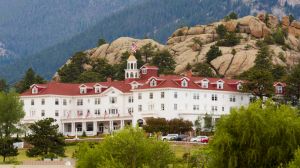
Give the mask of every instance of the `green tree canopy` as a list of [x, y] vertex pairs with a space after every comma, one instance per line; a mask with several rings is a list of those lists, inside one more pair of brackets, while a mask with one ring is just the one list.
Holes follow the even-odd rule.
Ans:
[[8, 93], [0, 92], [0, 154], [3, 158], [4, 163], [6, 158], [6, 157], [19, 155], [17, 149], [13, 147], [13, 142], [12, 135], [19, 132], [18, 131], [17, 125], [21, 122], [20, 121], [25, 115], [24, 111], [23, 110], [23, 104], [20, 102], [18, 94], [11, 92]]
[[0, 80], [0, 92], [8, 92], [9, 88], [9, 86], [6, 81], [7, 80], [1, 79]]
[[19, 83], [16, 83], [15, 87], [17, 92], [20, 93], [24, 92], [25, 91], [30, 88], [31, 85], [34, 84], [40, 84], [45, 83], [45, 81], [42, 77], [37, 74], [36, 74], [32, 68], [29, 68], [26, 72], [24, 76], [21, 81], [17, 82]]
[[154, 56], [155, 52], [157, 52], [156, 49], [156, 47], [151, 44], [153, 43], [147, 43], [147, 44], [141, 47], [139, 51], [141, 52], [142, 58], [143, 56], [145, 60], [144, 61], [145, 63], [149, 63], [151, 58]]
[[195, 76], [208, 77], [215, 77], [215, 75], [209, 64], [205, 63], [196, 63], [193, 67], [192, 69], [193, 73]]
[[58, 133], [58, 125], [53, 123], [56, 121], [52, 118], [45, 118], [47, 119], [40, 120], [29, 126], [29, 127], [31, 134], [26, 137], [26, 141], [33, 146], [32, 148], [28, 149], [26, 154], [30, 157], [40, 156], [45, 157], [49, 157], [64, 156], [64, 152], [65, 152], [64, 148], [65, 144], [63, 135], [60, 133]]
[[151, 65], [155, 65], [155, 66], [159, 67], [159, 73], [162, 74], [173, 74], [175, 69], [176, 63], [173, 57], [169, 52], [168, 50], [164, 50], [156, 52], [155, 56], [152, 58]]
[[260, 45], [259, 43], [260, 49], [255, 60], [255, 65], [249, 70], [241, 74], [240, 77], [247, 80], [247, 81], [244, 85], [243, 89], [245, 92], [249, 92], [256, 96], [257, 96], [262, 99], [265, 96], [270, 97], [273, 93], [274, 95], [274, 86], [273, 88], [274, 78], [272, 72], [272, 66], [271, 57], [268, 46], [266, 44], [262, 43]]
[[216, 31], [220, 39], [223, 39], [228, 32], [226, 28], [222, 23], [221, 25], [218, 25], [217, 29], [216, 27]]
[[97, 43], [98, 48], [99, 47], [107, 43], [105, 39], [101, 38], [100, 38]]
[[262, 101], [258, 101], [246, 107], [242, 107], [239, 109], [233, 109], [230, 114], [221, 118], [217, 124], [214, 139], [211, 145], [213, 154], [212, 157], [211, 167], [227, 168], [250, 167], [279, 167], [280, 164], [286, 165], [293, 157], [294, 152], [300, 144], [300, 120], [297, 109], [291, 107], [286, 105], [277, 105], [276, 103], [269, 101], [262, 105]]
[[209, 63], [216, 58], [222, 55], [222, 53], [220, 49], [218, 49], [220, 48], [214, 45], [212, 45], [206, 55], [206, 59], [207, 63]]
[[5, 93], [1, 93], [0, 91], [0, 137], [11, 137], [12, 134], [17, 133], [17, 129], [16, 126], [25, 115], [24, 111], [23, 110], [23, 105], [20, 100], [18, 94], [13, 92]]
[[287, 95], [294, 101], [298, 102], [300, 97], [300, 64], [297, 64], [297, 65], [293, 67], [290, 73], [287, 78]]
[[157, 132], [167, 133], [169, 128], [168, 125], [168, 121], [164, 118], [156, 118], [150, 117], [152, 118], [147, 118], [146, 121], [147, 124], [145, 125], [143, 125], [143, 129], [148, 133], [159, 133]]
[[91, 147], [86, 143], [80, 145], [79, 150], [76, 154], [77, 162], [77, 167], [80, 168], [96, 167], [103, 168], [112, 168], [116, 167], [121, 168], [139, 168], [143, 167], [158, 168], [167, 168], [174, 160], [175, 155], [174, 154], [167, 143], [147, 138], [144, 133], [142, 129], [136, 128], [128, 127], [115, 134], [114, 136], [109, 136], [104, 139], [103, 142]]

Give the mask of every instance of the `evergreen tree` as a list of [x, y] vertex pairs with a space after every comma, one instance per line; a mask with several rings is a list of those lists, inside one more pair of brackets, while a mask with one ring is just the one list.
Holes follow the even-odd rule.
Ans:
[[101, 38], [98, 40], [97, 46], [99, 47], [102, 46], [102, 45], [107, 43], [105, 39]]
[[211, 69], [209, 64], [205, 63], [198, 63], [194, 65], [192, 69], [193, 73], [195, 76], [206, 77], [215, 77], [215, 74], [214, 74], [212, 69]]
[[228, 32], [226, 28], [222, 23], [221, 25], [218, 25], [217, 29], [216, 27], [216, 31], [220, 39], [223, 39]]
[[96, 72], [90, 71], [86, 71], [81, 74], [80, 75], [76, 81], [76, 83], [82, 83], [97, 82], [105, 81], [107, 79], [105, 78], [100, 74]]
[[9, 86], [6, 81], [7, 80], [1, 79], [0, 80], [0, 92], [8, 92], [9, 88]]
[[265, 96], [270, 97], [274, 92], [273, 81], [274, 83], [274, 78], [272, 74], [272, 68], [271, 55], [270, 55], [268, 46], [265, 44], [260, 44], [260, 49], [255, 60], [255, 65], [249, 70], [241, 74], [240, 77], [247, 80], [247, 81], [244, 85], [243, 90], [247, 92], [249, 92], [256, 96], [257, 96], [262, 99]]
[[49, 157], [64, 156], [64, 152], [65, 152], [64, 148], [65, 144], [63, 135], [60, 133], [58, 133], [58, 125], [53, 123], [56, 121], [52, 118], [45, 118], [47, 119], [40, 120], [29, 126], [29, 128], [31, 132], [31, 134], [26, 137], [26, 141], [33, 146], [32, 148], [28, 149], [26, 154], [30, 157], [40, 156], [45, 157]]
[[220, 48], [214, 45], [212, 45], [206, 55], [206, 62], [209, 63], [216, 58], [222, 55], [222, 53], [220, 49], [218, 49]]
[[4, 137], [5, 138], [0, 138], [0, 154], [3, 158], [3, 162], [5, 162], [7, 157], [17, 156], [18, 154], [18, 150], [17, 148], [13, 146], [13, 142], [12, 138]]
[[152, 45], [152, 43], [149, 43], [145, 45], [140, 48], [140, 50], [142, 57], [146, 58], [145, 59], [144, 63], [145, 61], [145, 63], [149, 63], [151, 58], [152, 56], [153, 58], [155, 51], [156, 53], [156, 49], [155, 46]]
[[159, 67], [159, 73], [162, 74], [173, 74], [175, 69], [176, 62], [175, 62], [173, 57], [169, 52], [168, 50], [164, 50], [156, 52], [155, 56], [152, 58], [151, 65], [155, 65], [155, 66]]
[[297, 64], [297, 65], [293, 67], [290, 73], [287, 78], [287, 87], [286, 92], [287, 90], [287, 95], [293, 102], [293, 104], [298, 104], [300, 97], [300, 64]]
[[15, 84], [16, 91], [19, 93], [21, 93], [25, 91], [30, 88], [31, 85], [34, 84], [40, 84], [45, 83], [45, 80], [40, 76], [36, 74], [32, 68], [29, 68], [26, 72], [23, 78], [22, 79], [22, 80]]

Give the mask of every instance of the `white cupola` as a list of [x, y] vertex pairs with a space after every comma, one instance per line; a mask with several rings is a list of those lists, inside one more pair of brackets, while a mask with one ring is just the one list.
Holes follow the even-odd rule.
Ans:
[[136, 79], [140, 77], [140, 71], [137, 66], [137, 60], [133, 54], [131, 54], [128, 59], [127, 62], [127, 69], [125, 69], [125, 78], [128, 79]]

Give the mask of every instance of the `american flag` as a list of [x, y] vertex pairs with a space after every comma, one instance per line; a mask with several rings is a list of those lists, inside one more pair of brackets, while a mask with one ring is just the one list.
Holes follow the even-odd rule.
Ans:
[[135, 42], [133, 42], [131, 47], [131, 51], [134, 53], [136, 53], [137, 50], [137, 46]]

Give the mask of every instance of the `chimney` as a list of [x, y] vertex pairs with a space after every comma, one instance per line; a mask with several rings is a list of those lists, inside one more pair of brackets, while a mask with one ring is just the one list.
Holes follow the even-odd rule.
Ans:
[[107, 80], [107, 82], [112, 82], [112, 81], [111, 77], [108, 77]]
[[186, 76], [188, 77], [192, 77], [193, 75], [192, 70], [190, 70], [186, 72]]

